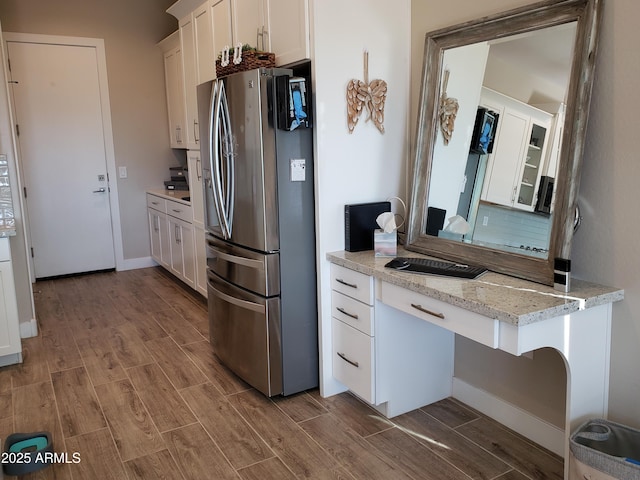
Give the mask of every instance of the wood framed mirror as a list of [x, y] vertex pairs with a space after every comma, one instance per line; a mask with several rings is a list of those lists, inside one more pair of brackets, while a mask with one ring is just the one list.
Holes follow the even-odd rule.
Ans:
[[[548, 0], [426, 34], [420, 103], [414, 153], [413, 181], [406, 244], [406, 249], [446, 259], [482, 265], [493, 271], [552, 285], [554, 258], [570, 258], [579, 183], [603, 0]], [[440, 107], [446, 104], [452, 117], [447, 120]], [[447, 133], [446, 125], [454, 127]]]

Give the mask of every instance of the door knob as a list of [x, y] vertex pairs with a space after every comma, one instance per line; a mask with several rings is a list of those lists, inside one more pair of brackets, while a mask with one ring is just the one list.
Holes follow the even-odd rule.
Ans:
[[106, 188], [102, 187], [97, 190], [94, 190], [93, 193], [104, 193], [106, 192]]

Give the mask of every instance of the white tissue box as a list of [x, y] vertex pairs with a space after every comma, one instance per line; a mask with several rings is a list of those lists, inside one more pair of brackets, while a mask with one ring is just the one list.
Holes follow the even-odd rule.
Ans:
[[397, 231], [386, 233], [381, 229], [376, 229], [374, 232], [374, 249], [376, 257], [395, 257], [397, 254]]

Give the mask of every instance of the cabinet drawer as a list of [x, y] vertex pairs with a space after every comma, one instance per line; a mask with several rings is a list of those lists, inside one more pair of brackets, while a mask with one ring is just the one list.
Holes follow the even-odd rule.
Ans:
[[374, 307], [363, 303], [350, 297], [336, 291], [332, 291], [332, 316], [368, 335], [373, 336], [374, 334], [373, 320], [374, 316]]
[[166, 213], [167, 211], [167, 200], [163, 198], [153, 195], [147, 193], [147, 206], [156, 210]]
[[178, 218], [192, 224], [192, 215], [191, 206], [180, 203], [167, 200], [167, 207], [166, 213], [171, 216]]
[[461, 308], [421, 294], [382, 281], [381, 290], [381, 301], [390, 306], [459, 334], [490, 347], [498, 348], [499, 321]]
[[331, 264], [331, 288], [334, 290], [356, 299], [368, 305], [373, 305], [374, 300], [373, 277], [348, 269], [338, 265]]
[[375, 404], [374, 338], [367, 335], [334, 318], [332, 318], [332, 352], [333, 376], [356, 394], [368, 402]]

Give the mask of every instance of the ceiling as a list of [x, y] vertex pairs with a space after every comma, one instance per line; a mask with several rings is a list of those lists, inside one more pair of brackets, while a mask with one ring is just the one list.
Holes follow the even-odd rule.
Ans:
[[566, 87], [568, 85], [571, 69], [576, 28], [576, 23], [574, 22], [525, 34], [509, 37], [492, 42], [489, 54], [526, 72], [542, 78], [552, 83]]

